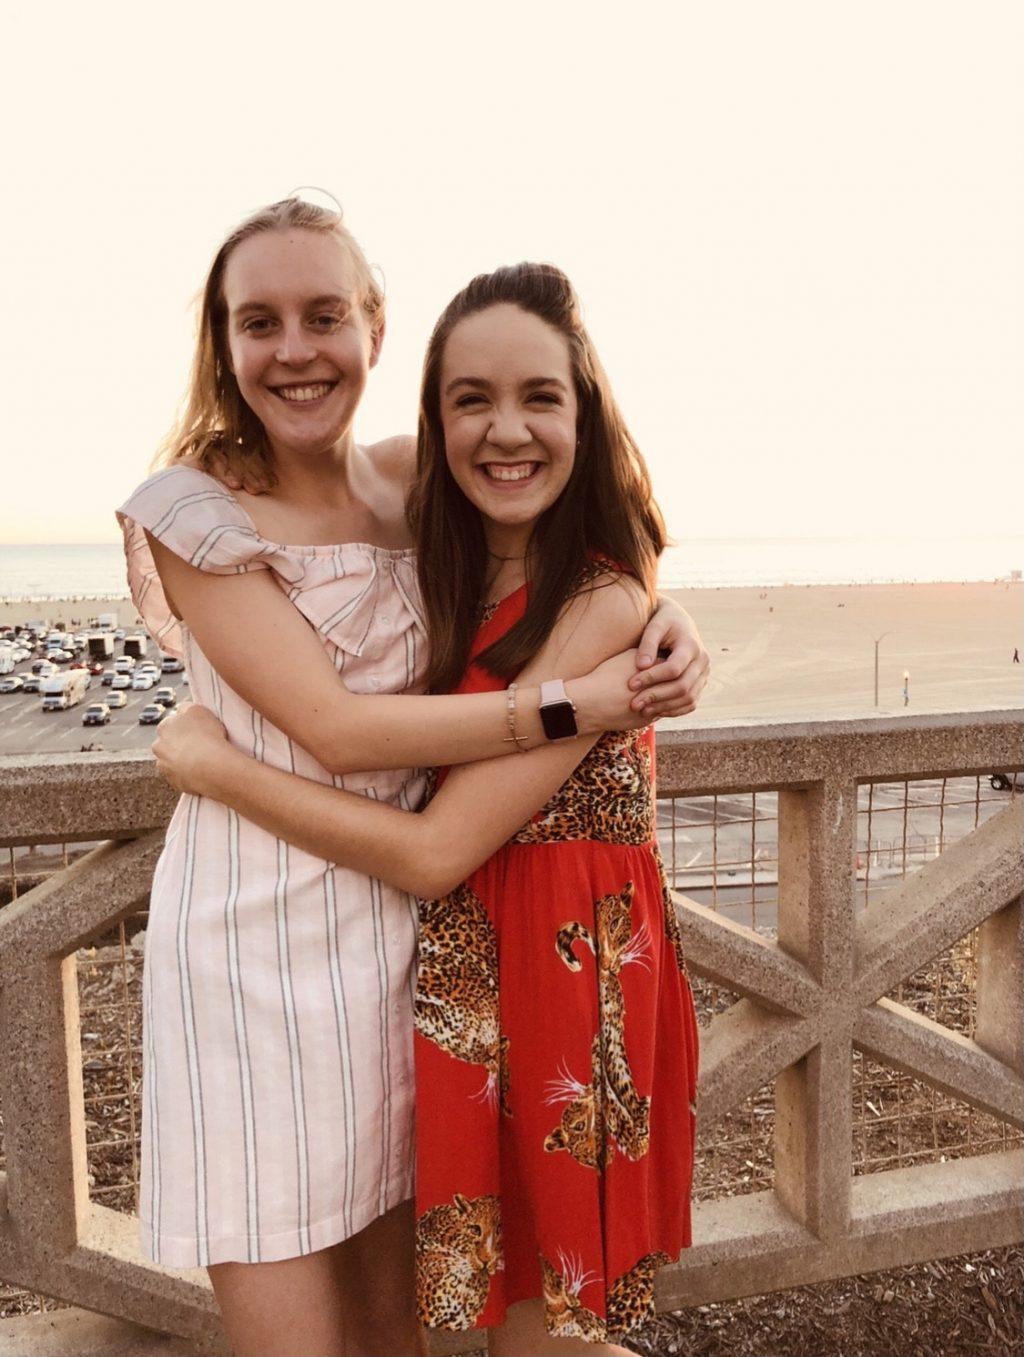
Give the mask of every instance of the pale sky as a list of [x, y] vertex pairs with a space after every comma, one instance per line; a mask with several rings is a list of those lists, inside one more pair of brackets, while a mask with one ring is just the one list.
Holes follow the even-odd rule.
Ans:
[[420, 359], [431, 325], [448, 299], [476, 272], [523, 258], [553, 260], [571, 275], [616, 394], [648, 459], [671, 530], [680, 537], [1018, 533], [1021, 515], [1020, 453], [1024, 442], [1024, 7], [1015, 0], [836, 0], [603, 4], [593, 0], [277, 5], [183, 1], [169, 6], [63, 2], [5, 8], [6, 69], [0, 82], [5, 145], [3, 370], [10, 396], [0, 500], [0, 542], [117, 541], [112, 509], [143, 476], [183, 392], [193, 339], [190, 305], [222, 236], [246, 213], [302, 184], [323, 184], [342, 200], [348, 224], [386, 274], [390, 332], [356, 425], [364, 440], [414, 428]]

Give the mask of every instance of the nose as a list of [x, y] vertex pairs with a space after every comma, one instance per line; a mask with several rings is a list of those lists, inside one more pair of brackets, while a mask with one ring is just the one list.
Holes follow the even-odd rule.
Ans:
[[276, 361], [286, 365], [299, 367], [306, 365], [314, 360], [318, 352], [300, 325], [284, 325], [275, 354]]
[[515, 451], [532, 441], [532, 436], [521, 411], [516, 408], [505, 408], [499, 407], [494, 410], [487, 433], [487, 442], [493, 446], [507, 452]]

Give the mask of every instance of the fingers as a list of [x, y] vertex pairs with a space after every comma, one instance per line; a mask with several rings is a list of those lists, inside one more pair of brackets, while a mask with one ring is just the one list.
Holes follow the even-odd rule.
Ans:
[[[647, 624], [637, 649], [636, 666], [637, 670], [647, 670], [655, 661], [661, 648], [664, 644], [667, 628], [659, 619], [659, 613]], [[631, 683], [632, 687], [639, 687], [639, 684]]]
[[[632, 699], [631, 707], [652, 715], [682, 715], [694, 710], [708, 679], [710, 666], [706, 653], [696, 657], [676, 676], [666, 675], [663, 681], [647, 686], [648, 680], [653, 670], [642, 676], [645, 686], [642, 692]], [[667, 666], [659, 665], [657, 669], [662, 670]]]
[[[689, 644], [677, 648], [666, 658], [656, 662], [652, 660], [644, 670], [631, 678], [629, 686], [638, 691], [679, 680], [692, 664], [708, 659], [707, 652], [695, 645]], [[637, 669], [642, 668], [638, 658]]]

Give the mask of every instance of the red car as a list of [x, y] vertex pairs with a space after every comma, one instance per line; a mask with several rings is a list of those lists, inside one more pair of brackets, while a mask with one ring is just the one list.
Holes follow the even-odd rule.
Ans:
[[90, 674], [97, 676], [102, 675], [104, 671], [104, 666], [100, 661], [95, 661], [87, 665]]

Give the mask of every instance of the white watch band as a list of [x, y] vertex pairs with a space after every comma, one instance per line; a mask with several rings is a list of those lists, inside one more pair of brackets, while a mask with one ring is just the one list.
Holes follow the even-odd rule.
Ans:
[[575, 705], [571, 701], [566, 691], [564, 681], [559, 679], [544, 681], [540, 684], [540, 707], [562, 702], [568, 702], [575, 711]]

